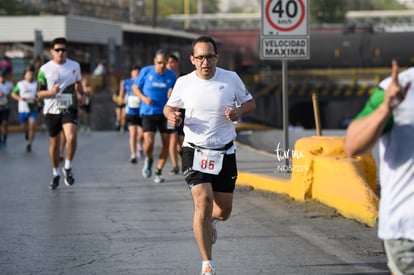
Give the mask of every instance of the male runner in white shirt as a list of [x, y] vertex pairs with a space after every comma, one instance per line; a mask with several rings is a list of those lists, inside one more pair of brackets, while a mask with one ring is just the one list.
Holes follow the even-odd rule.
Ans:
[[72, 161], [76, 150], [77, 142], [77, 127], [78, 99], [77, 95], [85, 96], [81, 83], [81, 72], [79, 63], [67, 58], [67, 42], [65, 38], [56, 38], [52, 41], [50, 51], [52, 55], [53, 59], [41, 66], [38, 75], [38, 79], [40, 90], [37, 95], [39, 99], [44, 99], [44, 106], [43, 111], [50, 139], [49, 154], [52, 163], [53, 173], [53, 178], [49, 186], [52, 190], [58, 188], [60, 176], [59, 165], [59, 148], [61, 140], [61, 131], [63, 131], [66, 141], [66, 157], [63, 171], [65, 184], [69, 186], [73, 185], [75, 180], [72, 171]]
[[183, 173], [194, 200], [193, 232], [203, 260], [201, 275], [215, 275], [215, 268], [212, 259], [212, 245], [216, 239], [216, 222], [228, 219], [232, 211], [233, 193], [237, 176], [237, 170], [235, 152], [237, 147], [232, 143], [236, 136], [234, 121], [254, 110], [256, 105], [250, 93], [236, 73], [216, 67], [218, 59], [217, 47], [215, 41], [211, 37], [201, 36], [192, 43], [193, 51], [190, 59], [196, 70], [179, 78], [164, 109], [164, 114], [169, 124], [176, 127], [181, 123], [180, 107], [185, 109], [184, 130], [185, 135], [182, 154], [182, 163]]

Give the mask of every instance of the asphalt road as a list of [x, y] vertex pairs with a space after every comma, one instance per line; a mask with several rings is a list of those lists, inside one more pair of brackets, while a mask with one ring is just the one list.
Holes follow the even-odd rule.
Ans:
[[[172, 164], [168, 163], [165, 169], [166, 183], [158, 184], [141, 176], [142, 160], [137, 165], [129, 164], [128, 135], [107, 131], [88, 134], [80, 133], [78, 149], [73, 169], [76, 180], [74, 186], [68, 187], [63, 184], [55, 191], [49, 190], [48, 185], [51, 178], [51, 171], [48, 155], [48, 139], [45, 132], [38, 133], [31, 153], [26, 153], [23, 134], [19, 133], [10, 134], [7, 148], [0, 151], [0, 274], [155, 274], [200, 274], [201, 260], [192, 233], [191, 223], [193, 208], [191, 195], [183, 182], [182, 175], [167, 176]], [[388, 274], [381, 242], [377, 238], [375, 229], [341, 217], [333, 210], [313, 201], [302, 203], [296, 202], [284, 196], [238, 187], [235, 192], [234, 209], [230, 219], [218, 225], [218, 240], [214, 247], [213, 255], [218, 275], [291, 274]], [[264, 165], [272, 165], [270, 157], [240, 145], [238, 153], [239, 171], [266, 173]]]

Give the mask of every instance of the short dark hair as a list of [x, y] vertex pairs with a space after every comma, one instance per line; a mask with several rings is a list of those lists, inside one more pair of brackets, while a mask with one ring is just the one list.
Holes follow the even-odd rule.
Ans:
[[141, 66], [137, 65], [135, 65], [131, 67], [130, 71], [135, 70], [141, 70]]
[[195, 45], [200, 42], [211, 43], [213, 46], [215, 54], [217, 54], [218, 53], [217, 48], [216, 41], [215, 43], [214, 39], [208, 36], [201, 36], [199, 37], [193, 41], [192, 45], [193, 51], [195, 46]]
[[24, 74], [28, 71], [30, 71], [35, 72], [35, 68], [33, 64], [28, 64], [25, 69], [23, 74]]
[[67, 45], [67, 41], [66, 38], [62, 37], [57, 37], [59, 38], [55, 38], [51, 43], [51, 48], [55, 48], [53, 47], [57, 44], [62, 44], [66, 46]]
[[168, 58], [171, 58], [177, 62], [179, 62], [179, 56], [178, 58], [177, 54], [173, 53], [170, 53], [168, 56]]
[[161, 49], [157, 50], [154, 56], [155, 57], [159, 55], [162, 55], [165, 59], [166, 57], [166, 51], [164, 49]]

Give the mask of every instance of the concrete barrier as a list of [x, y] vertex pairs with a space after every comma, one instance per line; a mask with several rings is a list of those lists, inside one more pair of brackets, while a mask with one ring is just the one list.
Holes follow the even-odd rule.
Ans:
[[[357, 158], [348, 158], [343, 150], [344, 141], [344, 137], [312, 137], [299, 139], [295, 145], [295, 150], [302, 152], [305, 157], [301, 159], [293, 159], [293, 165], [304, 162], [309, 168], [306, 174], [297, 172], [292, 177], [292, 183], [293, 189], [292, 196], [297, 199], [308, 198], [312, 198], [337, 209], [339, 213], [345, 217], [355, 219], [371, 226], [376, 224], [378, 212], [378, 197], [376, 193], [377, 186], [376, 181], [376, 167], [374, 159], [370, 153], [364, 155]], [[307, 189], [300, 189], [304, 186]]]
[[298, 140], [292, 152], [292, 175], [290, 180], [266, 177], [261, 177], [247, 173], [239, 173], [238, 184], [243, 185], [250, 185], [254, 188], [285, 194], [299, 201], [310, 199], [315, 199], [335, 209], [344, 217], [354, 219], [370, 226], [375, 226], [377, 221], [379, 200], [377, 195], [376, 170], [376, 165], [371, 153], [355, 158], [348, 158], [343, 150], [344, 137], [307, 137]]

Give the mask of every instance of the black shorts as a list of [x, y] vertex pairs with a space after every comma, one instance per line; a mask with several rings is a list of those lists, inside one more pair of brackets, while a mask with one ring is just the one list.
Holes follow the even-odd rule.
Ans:
[[45, 123], [47, 127], [48, 131], [50, 137], [54, 137], [58, 135], [62, 130], [63, 129], [62, 125], [66, 123], [72, 123], [76, 125], [77, 125], [77, 120], [78, 116], [77, 115], [78, 111], [75, 109], [70, 108], [68, 111], [62, 114], [46, 114], [45, 117]]
[[39, 100], [37, 103], [37, 109], [39, 113], [43, 114], [44, 100]]
[[142, 119], [139, 115], [135, 115], [127, 114], [126, 117], [126, 123], [127, 121], [129, 125], [138, 126], [142, 126]]
[[184, 125], [185, 113], [185, 109], [180, 109], [180, 113], [181, 121], [180, 125], [176, 127], [171, 131], [176, 132], [177, 132], [178, 135], [183, 136], [184, 136], [184, 129], [183, 131]]
[[90, 114], [91, 112], [91, 104], [86, 104], [88, 105], [81, 105], [80, 107], [85, 113]]
[[175, 128], [175, 131], [179, 134], [177, 135], [184, 136], [184, 129], [183, 131], [184, 127], [184, 122], [182, 122], [179, 126]]
[[218, 175], [215, 175], [192, 170], [194, 154], [194, 149], [189, 147], [183, 147], [182, 152], [182, 167], [185, 179], [190, 189], [195, 185], [203, 183], [211, 183], [214, 192], [234, 193], [235, 185], [237, 178], [237, 173], [236, 154], [225, 154], [224, 156], [222, 169]]
[[2, 121], [8, 122], [10, 113], [10, 109], [8, 108], [4, 108], [6, 109], [1, 109], [0, 112], [0, 122], [4, 122]]
[[184, 122], [180, 123], [180, 125], [170, 130], [170, 131], [175, 133], [175, 131], [178, 135], [183, 136], [184, 136], [184, 123], [182, 123]]
[[142, 118], [142, 123], [143, 131], [146, 132], [156, 132], [157, 130], [161, 133], [170, 133], [174, 130], [167, 129], [167, 119], [163, 116], [165, 115], [159, 114], [161, 115], [143, 115]]

